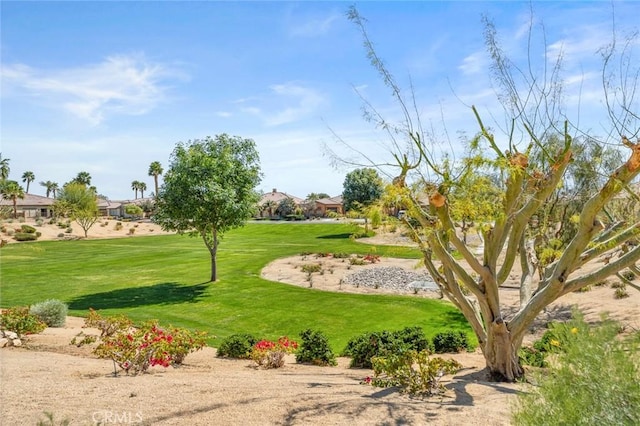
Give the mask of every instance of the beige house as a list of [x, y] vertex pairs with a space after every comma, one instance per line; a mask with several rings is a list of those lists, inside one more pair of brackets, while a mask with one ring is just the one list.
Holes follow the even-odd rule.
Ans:
[[270, 192], [263, 194], [258, 204], [258, 211], [260, 217], [271, 217], [276, 215], [275, 211], [277, 208], [280, 202], [288, 198], [292, 199], [296, 206], [300, 206], [304, 203], [303, 199], [289, 194], [284, 192], [279, 191], [275, 188]]
[[[23, 199], [18, 198], [16, 203], [17, 213], [17, 217], [32, 218], [39, 218], [37, 217], [49, 218], [53, 216], [53, 204], [56, 199], [32, 194], [25, 194]], [[7, 206], [13, 209], [13, 200], [0, 199], [0, 206]]]
[[326, 217], [330, 212], [342, 215], [344, 213], [343, 202], [342, 196], [335, 196], [337, 197], [325, 198], [319, 199], [315, 201], [315, 206], [314, 215], [320, 217]]

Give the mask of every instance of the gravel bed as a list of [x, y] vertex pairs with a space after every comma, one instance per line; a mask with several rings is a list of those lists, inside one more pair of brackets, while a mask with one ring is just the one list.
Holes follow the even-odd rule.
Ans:
[[356, 286], [357, 287], [361, 286], [365, 287], [386, 289], [400, 291], [413, 291], [417, 290], [436, 291], [439, 289], [428, 274], [409, 271], [396, 266], [390, 267], [379, 267], [363, 269], [348, 275], [344, 278], [343, 283]]

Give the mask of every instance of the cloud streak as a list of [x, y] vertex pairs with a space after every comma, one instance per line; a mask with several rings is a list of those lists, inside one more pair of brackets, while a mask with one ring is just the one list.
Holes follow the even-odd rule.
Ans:
[[3, 65], [1, 72], [3, 84], [8, 86], [10, 93], [23, 92], [29, 95], [32, 100], [52, 108], [61, 107], [69, 113], [93, 125], [100, 124], [113, 114], [130, 115], [139, 115], [147, 113], [164, 100], [167, 89], [163, 84], [165, 80], [185, 77], [162, 64], [152, 63], [141, 56], [116, 55], [108, 57], [102, 62], [79, 67], [55, 70], [36, 69], [23, 64], [13, 64]]

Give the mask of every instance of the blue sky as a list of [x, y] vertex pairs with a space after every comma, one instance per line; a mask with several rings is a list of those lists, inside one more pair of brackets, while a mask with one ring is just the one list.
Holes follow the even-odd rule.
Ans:
[[[30, 192], [45, 195], [39, 181], [52, 180], [62, 185], [81, 171], [89, 172], [98, 191], [112, 199], [133, 198], [132, 180], [146, 181], [149, 194], [154, 181], [146, 174], [151, 161], [160, 161], [166, 170], [175, 143], [222, 133], [254, 139], [258, 146], [264, 176], [260, 189], [269, 192], [273, 187], [303, 198], [311, 192], [341, 193], [347, 167], [333, 169], [322, 145], [338, 148], [333, 133], [377, 159], [385, 159], [385, 137], [362, 118], [362, 102], [355, 88], [384, 114], [397, 116], [389, 92], [368, 62], [359, 31], [344, 15], [351, 2], [66, 2], [2, 1], [0, 50], [2, 80], [0, 130], [3, 158], [10, 158], [11, 178], [18, 181], [26, 169], [37, 175]], [[475, 122], [468, 105], [474, 104], [488, 115], [496, 112], [496, 97], [490, 81], [481, 20], [483, 13], [494, 21], [504, 48], [517, 60], [525, 57], [530, 9], [534, 10], [537, 30], [544, 23], [548, 56], [563, 51], [568, 112], [579, 119], [594, 132], [608, 132], [602, 104], [598, 48], [611, 40], [613, 6], [618, 31], [622, 35], [638, 28], [639, 2], [359, 2], [353, 3], [368, 21], [368, 31], [380, 54], [403, 88], [408, 88], [410, 76], [423, 119], [441, 130], [443, 116], [447, 128], [433, 133], [457, 144], [457, 131], [476, 132]], [[545, 58], [545, 52], [534, 50], [533, 57]]]

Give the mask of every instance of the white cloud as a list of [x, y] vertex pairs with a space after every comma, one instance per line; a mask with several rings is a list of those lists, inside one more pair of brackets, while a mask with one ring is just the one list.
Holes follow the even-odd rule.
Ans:
[[302, 37], [314, 37], [321, 36], [328, 33], [334, 22], [335, 22], [342, 17], [337, 14], [333, 14], [327, 17], [308, 20], [304, 22], [300, 22], [292, 26], [290, 30], [290, 35]]
[[457, 67], [466, 75], [476, 74], [482, 72], [486, 72], [486, 68], [488, 67], [488, 62], [487, 55], [484, 51], [480, 51], [471, 54], [464, 58], [461, 65]]
[[166, 88], [162, 85], [162, 81], [171, 78], [184, 77], [164, 65], [150, 62], [141, 56], [116, 55], [108, 57], [102, 62], [74, 68], [52, 70], [36, 69], [23, 64], [14, 64], [4, 65], [1, 70], [3, 84], [14, 90], [21, 90], [31, 95], [33, 99], [52, 108], [62, 107], [70, 113], [95, 125], [101, 123], [111, 114], [138, 115], [148, 112], [164, 99]]
[[219, 111], [214, 114], [217, 116], [223, 118], [228, 118], [232, 116], [233, 114], [229, 112], [225, 111]]
[[[254, 104], [258, 103], [262, 106], [248, 106], [241, 108], [241, 111], [254, 115], [260, 118], [266, 126], [272, 127], [299, 121], [313, 114], [321, 105], [325, 103], [325, 98], [318, 90], [295, 83], [290, 82], [288, 83], [273, 85], [269, 87], [270, 95], [258, 98], [252, 97]], [[246, 103], [245, 99], [240, 103]]]

